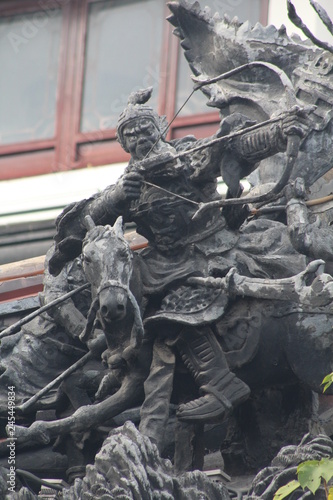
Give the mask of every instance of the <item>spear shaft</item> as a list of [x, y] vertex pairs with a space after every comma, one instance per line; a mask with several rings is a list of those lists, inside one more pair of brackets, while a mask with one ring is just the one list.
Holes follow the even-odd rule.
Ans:
[[86, 289], [90, 286], [90, 283], [85, 283], [87, 284], [82, 285], [76, 289], [69, 292], [41, 307], [7, 328], [0, 333], [0, 340], [6, 337], [18, 332], [22, 326], [31, 321], [31, 320], [55, 306], [70, 298], [74, 295]]
[[44, 395], [50, 391], [54, 386], [61, 382], [65, 379], [71, 374], [79, 368], [85, 365], [93, 356], [92, 352], [88, 351], [85, 355], [68, 368], [57, 377], [39, 391], [36, 394], [19, 406], [16, 407], [24, 413], [25, 412]]

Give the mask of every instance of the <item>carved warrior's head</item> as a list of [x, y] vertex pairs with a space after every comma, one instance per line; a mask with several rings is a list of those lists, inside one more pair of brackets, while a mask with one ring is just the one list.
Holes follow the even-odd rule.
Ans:
[[153, 108], [146, 104], [152, 94], [153, 90], [152, 86], [147, 88], [139, 90], [130, 94], [127, 105], [123, 112], [120, 114], [117, 125], [117, 139], [125, 151], [129, 152], [124, 140], [123, 132], [125, 127], [137, 120], [147, 120], [151, 121], [159, 132], [161, 138], [164, 139], [166, 132], [166, 127], [167, 123], [165, 117], [160, 117], [153, 109]]

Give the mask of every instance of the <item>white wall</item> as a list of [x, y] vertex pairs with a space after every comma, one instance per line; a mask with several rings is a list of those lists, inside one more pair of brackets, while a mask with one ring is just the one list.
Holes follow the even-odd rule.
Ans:
[[[51, 219], [56, 217], [62, 210], [54, 207], [63, 207], [72, 202], [87, 198], [96, 193], [102, 190], [109, 185], [114, 184], [122, 174], [126, 165], [125, 163], [118, 163], [107, 166], [99, 167], [91, 167], [83, 169], [37, 176], [0, 182], [0, 231], [2, 226], [22, 222]], [[37, 211], [46, 208], [49, 210], [39, 212]], [[21, 212], [27, 212], [25, 215]]]

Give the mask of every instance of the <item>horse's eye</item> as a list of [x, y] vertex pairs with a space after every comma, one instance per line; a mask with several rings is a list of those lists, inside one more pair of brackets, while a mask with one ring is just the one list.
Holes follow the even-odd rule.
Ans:
[[88, 264], [92, 262], [91, 258], [89, 256], [85, 255], [83, 255], [83, 261]]

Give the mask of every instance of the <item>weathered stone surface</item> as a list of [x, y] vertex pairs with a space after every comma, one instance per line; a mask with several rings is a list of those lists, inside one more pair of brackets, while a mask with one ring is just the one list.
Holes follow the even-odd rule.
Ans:
[[225, 487], [221, 484], [210, 481], [205, 474], [199, 471], [190, 472], [177, 476], [173, 472], [171, 461], [160, 459], [156, 446], [151, 443], [149, 439], [138, 432], [133, 424], [127, 422], [123, 427], [111, 432], [96, 457], [94, 465], [87, 466], [85, 479], [76, 479], [75, 484], [68, 490], [63, 491], [64, 500], [112, 499], [123, 498], [137, 500], [169, 499], [186, 500], [190, 498], [194, 500], [228, 500], [230, 497]]
[[[221, 122], [214, 136], [197, 141], [193, 136], [167, 141], [165, 122], [148, 104], [153, 88], [132, 92], [117, 125], [117, 138], [131, 158], [123, 176], [112, 186], [86, 200], [68, 205], [56, 222], [55, 246], [50, 252], [45, 277], [44, 301], [88, 281], [91, 291], [50, 311], [52, 318], [43, 316], [1, 344], [0, 382], [16, 385], [18, 403], [86, 352], [92, 364], [63, 381], [57, 397], [47, 402], [60, 418], [48, 421], [40, 420], [15, 428], [17, 450], [54, 443], [68, 456], [70, 479], [88, 464], [85, 477], [64, 492], [64, 499], [127, 498], [228, 499], [227, 490], [197, 471], [178, 475], [174, 472], [197, 468], [203, 464], [203, 425], [230, 420], [224, 442], [243, 459], [243, 465], [256, 470], [266, 464], [285, 441], [296, 443], [307, 428], [320, 430], [311, 390], [320, 392], [323, 377], [332, 371], [333, 276], [321, 273], [323, 262], [312, 262], [306, 267], [306, 256], [332, 261], [332, 244], [310, 246], [309, 239], [320, 239], [306, 221], [306, 204], [294, 198], [284, 207], [288, 180], [302, 174], [304, 190], [329, 169], [333, 151], [332, 91], [333, 56], [312, 43], [289, 38], [284, 30], [215, 17], [184, 0], [170, 4], [174, 24], [188, 60], [197, 77], [196, 82], [210, 98], [209, 104], [221, 110]], [[241, 178], [256, 172], [261, 161], [274, 170], [274, 188], [262, 197], [242, 198]], [[139, 253], [132, 252], [123, 235], [123, 221], [137, 224], [137, 232], [147, 239], [149, 245]], [[246, 204], [270, 203], [279, 199], [279, 215], [285, 209], [279, 222], [261, 212], [250, 212]], [[117, 425], [117, 417], [126, 410], [139, 424], [140, 433], [131, 422], [113, 430], [95, 456], [106, 434], [107, 424]], [[177, 424], [170, 443], [165, 443], [164, 436], [170, 414], [170, 404], [175, 405]], [[175, 440], [174, 468], [158, 454], [166, 448], [172, 449]], [[227, 200], [220, 200], [216, 179], [221, 176], [228, 187]], [[7, 392], [0, 396], [0, 409], [7, 411]], [[0, 453], [6, 453], [6, 441], [0, 441]], [[24, 413], [26, 403], [16, 408]]]
[[[283, 447], [273, 460], [270, 466], [263, 469], [259, 473], [254, 479], [248, 496], [249, 500], [271, 500], [279, 488], [296, 479], [297, 466], [304, 461], [315, 460], [320, 460], [324, 458], [332, 458], [333, 454], [333, 441], [326, 435], [311, 436], [307, 434], [298, 445]], [[327, 498], [323, 487], [320, 487], [317, 491], [314, 498], [319, 500], [323, 500]], [[302, 488], [298, 488], [294, 494], [296, 498], [305, 498], [303, 495], [309, 496], [308, 489], [305, 493]]]

